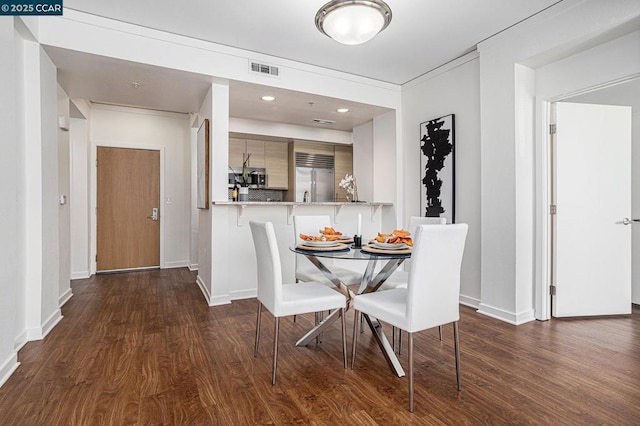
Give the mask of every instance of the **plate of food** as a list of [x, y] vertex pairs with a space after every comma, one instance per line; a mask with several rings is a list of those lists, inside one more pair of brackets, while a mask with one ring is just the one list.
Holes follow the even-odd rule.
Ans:
[[396, 229], [391, 233], [379, 233], [370, 243], [375, 247], [386, 249], [401, 249], [413, 246], [411, 235], [408, 231], [400, 229]]
[[392, 250], [396, 250], [403, 249], [409, 247], [407, 244], [403, 243], [388, 243], [384, 242], [374, 241], [372, 245], [375, 247], [383, 249]]
[[303, 240], [302, 243], [303, 245], [313, 247], [332, 247], [337, 246], [341, 243], [340, 242], [336, 240], [335, 241], [315, 240]]

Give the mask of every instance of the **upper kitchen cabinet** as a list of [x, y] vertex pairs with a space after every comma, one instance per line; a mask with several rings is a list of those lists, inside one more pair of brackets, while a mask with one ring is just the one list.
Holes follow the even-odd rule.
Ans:
[[276, 142], [267, 142], [264, 143], [265, 149], [265, 165], [267, 177], [267, 189], [275, 189], [288, 190], [288, 146], [286, 143]]
[[240, 168], [243, 164], [246, 158], [250, 155], [247, 166], [255, 168], [265, 168], [265, 142], [260, 140], [233, 138], [229, 137], [229, 167]]
[[347, 174], [353, 175], [353, 147], [350, 145], [334, 145], [335, 165], [335, 201], [347, 201], [346, 196], [346, 191], [338, 185], [343, 178]]

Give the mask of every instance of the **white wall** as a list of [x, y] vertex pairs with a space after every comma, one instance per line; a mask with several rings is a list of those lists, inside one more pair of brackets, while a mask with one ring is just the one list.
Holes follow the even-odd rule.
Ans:
[[[58, 111], [57, 88], [57, 73], [54, 65], [40, 46], [36, 45], [40, 56], [40, 108], [41, 130], [40, 140], [41, 156], [41, 191], [42, 255], [42, 273], [41, 282], [42, 300], [40, 316], [41, 323], [36, 325], [43, 328], [43, 337], [61, 318], [59, 306], [60, 272], [59, 214], [58, 193], [58, 130], [57, 115]], [[29, 120], [27, 113], [27, 125]]]
[[[575, 94], [594, 88], [600, 88], [614, 82], [624, 81], [630, 78], [640, 78], [640, 31], [636, 31], [627, 35], [617, 38], [541, 68], [536, 71], [536, 94], [540, 100], [558, 100], [566, 98], [568, 94]], [[640, 167], [636, 166], [640, 163], [640, 111], [633, 110], [633, 118], [632, 141], [632, 213], [633, 218], [640, 218]], [[632, 303], [640, 303], [640, 226], [635, 225], [632, 229], [633, 234], [632, 261]], [[613, 100], [608, 96], [606, 103], [611, 104]], [[581, 71], [589, 69], [588, 73]]]
[[229, 118], [229, 130], [232, 132], [279, 137], [294, 139], [347, 144], [352, 144], [352, 132], [292, 125], [283, 123], [278, 123], [255, 120], [236, 118]]
[[[534, 319], [532, 296], [536, 285], [537, 300], [541, 300], [545, 269], [541, 249], [544, 245], [546, 206], [543, 199], [544, 173], [540, 165], [543, 157], [538, 143], [533, 144], [532, 130], [544, 113], [537, 106], [529, 121], [525, 116], [532, 104], [531, 87], [535, 68], [548, 64], [586, 49], [612, 37], [614, 31], [640, 17], [640, 3], [622, 0], [603, 2], [595, 0], [566, 0], [552, 8], [479, 44], [480, 61], [481, 161], [481, 207], [482, 229], [481, 257], [482, 275], [480, 312], [516, 324]], [[586, 68], [569, 77], [578, 80], [589, 74], [595, 79], [604, 78], [596, 69]], [[544, 318], [538, 310], [535, 315]]]
[[91, 275], [90, 248], [90, 217], [90, 171], [89, 167], [90, 157], [90, 149], [87, 118], [70, 118], [70, 164], [71, 170], [69, 203], [70, 209], [70, 249], [71, 279], [78, 279], [87, 278]]
[[22, 178], [25, 182], [25, 278], [25, 327], [15, 339], [22, 345], [25, 341], [43, 338], [62, 317], [59, 308], [59, 251], [58, 216], [58, 152], [57, 129], [57, 92], [56, 69], [37, 42], [24, 41], [24, 102], [25, 120], [24, 143], [26, 160], [24, 164]]
[[[397, 172], [396, 151], [397, 147], [396, 136], [396, 111], [391, 111], [373, 118], [373, 124], [373, 180], [374, 184], [373, 193], [371, 198], [366, 198], [359, 196], [360, 200], [380, 202], [392, 202], [397, 204], [400, 199], [396, 192], [396, 188], [394, 184], [397, 178]], [[358, 179], [358, 184], [362, 179]]]
[[23, 87], [21, 40], [15, 33], [12, 19], [1, 19], [0, 24], [0, 62], [0, 80], [6, 83], [0, 91], [0, 125], [3, 130], [3, 144], [0, 159], [0, 191], [4, 197], [4, 202], [0, 204], [0, 255], [0, 332], [0, 387], [18, 366], [17, 350], [14, 346], [17, 335], [24, 326], [24, 300], [21, 294], [24, 290], [24, 281], [20, 271], [24, 267], [23, 237], [21, 233], [24, 228], [22, 224], [25, 210], [19, 195], [22, 191], [21, 146], [23, 142], [20, 126], [23, 96], [19, 87]]
[[[197, 282], [208, 303], [211, 304], [212, 287], [211, 278], [211, 256], [212, 234], [211, 228], [212, 224], [212, 213], [210, 208], [208, 209], [198, 209], [198, 236], [198, 251], [197, 255], [198, 261], [198, 271]], [[208, 119], [210, 123], [210, 155], [212, 151], [213, 142], [211, 136], [213, 109], [213, 94], [214, 88], [213, 84], [204, 99], [198, 113], [199, 118], [195, 126], [196, 133], [204, 120]], [[195, 143], [192, 143], [192, 151], [191, 155], [195, 158], [197, 149]], [[211, 179], [212, 173], [212, 169], [210, 166], [210, 175], [209, 200], [211, 200], [211, 189], [212, 183]], [[192, 184], [196, 184], [196, 180], [192, 180]], [[211, 154], [209, 159], [211, 162]]]
[[[90, 137], [93, 154], [90, 164], [95, 164], [95, 146], [107, 146], [127, 148], [159, 149], [164, 162], [161, 166], [161, 203], [160, 207], [161, 225], [161, 268], [167, 268], [189, 266], [190, 198], [190, 171], [188, 167], [191, 155], [190, 128], [189, 117], [185, 114], [169, 113], [133, 108], [116, 107], [93, 104], [90, 116]], [[92, 259], [95, 254], [95, 227], [93, 224], [92, 237]], [[95, 182], [95, 167], [92, 167], [92, 182]], [[91, 203], [95, 204], [95, 192], [92, 192]]]
[[480, 245], [481, 237], [480, 192], [480, 116], [479, 61], [476, 53], [471, 53], [447, 66], [427, 74], [403, 87], [403, 166], [399, 173], [403, 173], [404, 182], [405, 216], [401, 221], [406, 226], [410, 216], [421, 216], [420, 207], [421, 174], [420, 165], [420, 123], [449, 114], [455, 114], [455, 172], [455, 190], [456, 222], [469, 224], [469, 230], [466, 242], [461, 274], [461, 301], [471, 306], [479, 307], [481, 286], [480, 279]]
[[353, 156], [354, 160], [353, 167], [353, 173], [357, 180], [359, 197], [364, 200], [368, 200], [373, 201], [374, 193], [374, 153], [373, 149], [374, 143], [374, 130], [373, 121], [361, 125], [353, 129]]
[[[69, 201], [70, 193], [70, 142], [69, 123], [70, 115], [69, 111], [70, 101], [69, 97], [59, 84], [57, 90], [58, 101], [57, 116], [58, 120], [62, 119], [65, 124], [58, 122], [57, 136], [58, 142], [58, 195], [66, 198], [65, 204], [58, 204], [59, 262], [59, 278], [58, 301], [60, 307], [72, 297], [72, 293], [70, 285], [71, 274], [70, 233], [70, 205]], [[61, 124], [67, 126], [67, 129], [60, 128]]]

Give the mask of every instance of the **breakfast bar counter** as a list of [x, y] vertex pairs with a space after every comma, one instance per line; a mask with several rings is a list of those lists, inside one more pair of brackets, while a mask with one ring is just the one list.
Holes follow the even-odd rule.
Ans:
[[[346, 234], [354, 235], [360, 220], [363, 238], [374, 237], [378, 232], [393, 230], [397, 224], [395, 206], [389, 202], [314, 202], [310, 203], [265, 201], [236, 202], [224, 200], [211, 202], [211, 243], [210, 252], [204, 247], [200, 247], [199, 256], [210, 256], [211, 263], [210, 276], [205, 276], [198, 282], [210, 306], [229, 303], [236, 299], [255, 297], [257, 285], [255, 252], [249, 226], [250, 220], [265, 221], [273, 223], [279, 249], [281, 254], [282, 274], [284, 282], [295, 282], [295, 254], [289, 251], [289, 247], [296, 242], [293, 226], [293, 217], [297, 215], [326, 215], [330, 217], [332, 226]], [[209, 271], [198, 271], [208, 275]], [[210, 281], [210, 287], [203, 284]]]

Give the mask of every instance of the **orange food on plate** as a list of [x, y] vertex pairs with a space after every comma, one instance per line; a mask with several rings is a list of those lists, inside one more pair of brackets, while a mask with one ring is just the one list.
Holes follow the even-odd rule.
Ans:
[[393, 235], [400, 237], [408, 237], [411, 235], [409, 231], [401, 229], [397, 229], [393, 231]]
[[402, 243], [403, 243], [409, 246], [413, 246], [412, 238], [408, 237], [402, 238], [401, 236], [399, 239], [401, 244]]
[[302, 234], [299, 234], [300, 238], [305, 241], [322, 241], [323, 239], [323, 237], [317, 236], [311, 236], [304, 234], [300, 233]]
[[380, 243], [397, 244], [401, 244], [403, 243], [411, 247], [413, 243], [410, 232], [400, 229], [395, 229], [392, 234], [379, 232], [377, 237], [374, 238], [374, 240]]
[[341, 236], [339, 235], [325, 235], [325, 237], [324, 237], [326, 241], [337, 241], [341, 239]]
[[325, 227], [324, 229], [319, 231], [320, 233], [326, 235], [324, 236], [333, 235], [342, 235], [342, 232], [338, 231], [331, 227]]

